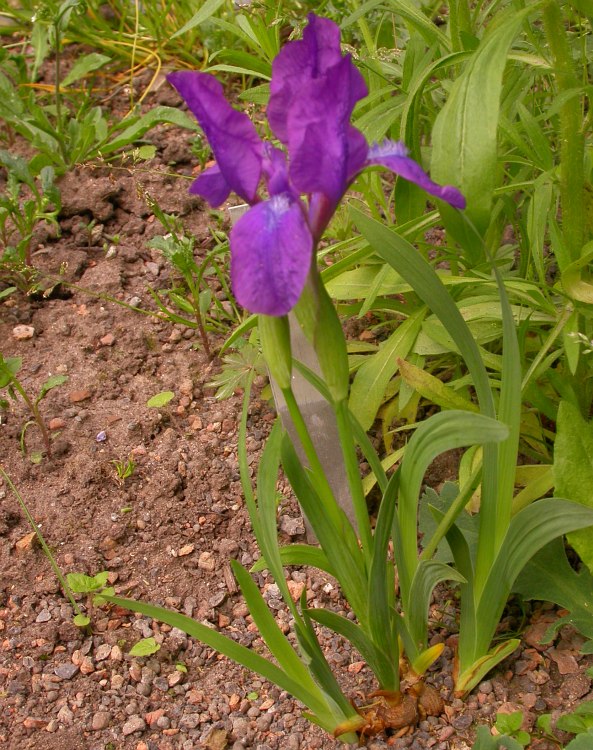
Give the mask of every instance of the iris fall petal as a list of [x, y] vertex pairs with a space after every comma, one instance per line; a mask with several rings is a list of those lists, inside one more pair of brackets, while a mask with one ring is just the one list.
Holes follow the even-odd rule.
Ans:
[[263, 145], [252, 122], [247, 115], [232, 108], [225, 98], [222, 86], [214, 77], [208, 74], [194, 71], [179, 71], [168, 75], [169, 82], [177, 89], [198, 121], [206, 136], [211, 147], [221, 174], [231, 190], [249, 202], [253, 202], [261, 176]]
[[242, 216], [233, 228], [230, 236], [231, 258], [231, 278], [234, 292], [239, 304], [253, 312], [274, 316], [286, 315], [297, 302], [303, 289], [313, 257], [313, 239], [307, 223], [301, 202], [286, 194], [274, 196], [267, 201], [258, 203]]
[[428, 193], [448, 203], [458, 209], [464, 209], [466, 204], [465, 198], [459, 190], [452, 186], [442, 186], [434, 182], [415, 161], [408, 156], [408, 150], [402, 142], [386, 141], [380, 145], [375, 144], [368, 151], [367, 166], [376, 165], [383, 166], [404, 178], [416, 184]]
[[211, 206], [215, 207], [220, 205], [226, 201], [231, 191], [231, 188], [220, 171], [218, 164], [204, 171], [192, 184], [189, 189], [190, 193], [198, 195], [206, 200]]

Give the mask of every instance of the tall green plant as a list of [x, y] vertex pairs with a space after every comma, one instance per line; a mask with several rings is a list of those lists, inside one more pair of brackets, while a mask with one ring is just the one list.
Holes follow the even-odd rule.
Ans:
[[[402, 462], [398, 511], [399, 528], [394, 529], [394, 541], [402, 588], [403, 618], [411, 645], [426, 644], [426, 635], [422, 621], [410, 621], [414, 603], [411, 581], [421, 563], [428, 561], [445, 535], [454, 555], [457, 571], [466, 579], [461, 585], [461, 607], [456, 692], [464, 694], [473, 688], [485, 674], [517, 647], [518, 640], [512, 639], [490, 649], [492, 639], [515, 580], [532, 556], [554, 538], [592, 524], [593, 514], [575, 504], [558, 498], [540, 500], [513, 515], [513, 497], [519, 426], [521, 387], [521, 373], [517, 339], [510, 306], [497, 269], [493, 267], [499, 290], [503, 320], [503, 359], [498, 406], [496, 410], [487, 372], [471, 334], [456, 305], [432, 267], [402, 238], [383, 225], [355, 210], [355, 220], [369, 243], [414, 289], [418, 295], [435, 313], [457, 346], [468, 368], [482, 414], [490, 418], [496, 417], [506, 428], [504, 437], [495, 444], [485, 445], [483, 453], [479, 523], [477, 543], [472, 545], [454, 521], [469, 499], [463, 487], [445, 515], [437, 514], [439, 524], [433, 537], [425, 542], [425, 553], [418, 556], [412, 532], [416, 530], [420, 484], [423, 472], [432, 456], [428, 449], [424, 462], [413, 462], [408, 474], [406, 456]], [[422, 425], [414, 439], [420, 443], [424, 434], [431, 435], [426, 425], [435, 420], [446, 422], [450, 412], [432, 418]]]

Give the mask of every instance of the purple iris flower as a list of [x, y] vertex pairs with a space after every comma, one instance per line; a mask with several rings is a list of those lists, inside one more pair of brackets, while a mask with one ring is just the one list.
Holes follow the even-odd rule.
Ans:
[[[455, 187], [437, 185], [408, 154], [405, 145], [390, 140], [369, 147], [363, 135], [350, 122], [355, 103], [368, 94], [364, 80], [349, 56], [341, 53], [339, 27], [330, 20], [310, 14], [302, 39], [285, 45], [273, 62], [267, 116], [272, 132], [284, 148], [280, 149], [262, 141], [249, 117], [231, 107], [225, 98], [221, 84], [212, 75], [191, 71], [174, 72], [167, 77], [183, 97], [204, 131], [216, 159], [216, 165], [204, 171], [190, 187], [190, 192], [201, 196], [214, 207], [220, 206], [233, 191], [252, 206], [233, 227], [230, 237], [232, 286], [238, 303], [253, 312], [276, 316], [285, 315], [298, 301], [314, 259], [314, 250], [346, 190], [363, 168], [380, 165], [417, 184], [427, 192], [459, 209], [465, 208], [465, 199]], [[263, 177], [269, 198], [262, 200], [256, 194]]]

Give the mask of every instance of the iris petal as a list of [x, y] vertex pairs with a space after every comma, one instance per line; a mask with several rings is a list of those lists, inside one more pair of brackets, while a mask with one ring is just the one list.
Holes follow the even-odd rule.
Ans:
[[[222, 176], [231, 190], [235, 192], [248, 202], [254, 201], [261, 174], [263, 145], [252, 122], [247, 115], [232, 108], [225, 98], [222, 86], [212, 75], [194, 71], [180, 71], [169, 74], [167, 78], [179, 92], [198, 121], [205, 134], [212, 149]], [[222, 193], [219, 187], [215, 195]]]
[[[359, 75], [349, 57], [344, 57], [321, 78], [311, 82], [301, 96], [294, 101], [288, 116], [288, 148], [291, 161], [290, 176], [295, 188], [302, 193], [322, 192], [335, 207], [347, 188], [349, 173], [349, 150], [351, 143], [359, 151], [358, 137], [353, 137], [354, 130], [349, 122], [354, 104], [352, 97], [353, 80]], [[363, 162], [357, 155], [355, 159], [360, 169]]]
[[310, 14], [307, 26], [304, 30], [302, 39], [290, 42], [284, 46], [274, 60], [272, 66], [272, 80], [270, 86], [271, 94], [267, 111], [268, 120], [273, 132], [280, 141], [286, 144], [288, 142], [287, 119], [288, 110], [293, 99], [306, 91], [307, 84], [325, 73], [327, 69], [340, 62], [341, 56], [339, 27], [333, 21]]
[[[272, 196], [284, 193], [291, 193], [293, 192], [289, 182], [287, 159], [285, 153], [269, 144], [265, 144], [264, 150], [263, 169], [264, 174], [269, 194]], [[298, 194], [293, 197], [298, 198]]]
[[292, 106], [306, 99], [312, 100], [317, 96], [313, 83], [324, 79], [336, 65], [347, 59], [350, 70], [348, 86], [334, 90], [334, 99], [337, 95], [346, 100], [351, 112], [356, 102], [368, 93], [363, 77], [351, 61], [349, 56], [342, 56], [340, 44], [340, 29], [335, 23], [327, 19], [310, 14], [308, 18], [308, 25], [304, 30], [302, 40], [291, 42], [284, 46], [273, 62], [273, 72], [270, 87], [271, 94], [267, 111], [268, 120], [275, 135], [282, 142], [288, 145], [290, 139], [289, 126], [289, 117]]
[[198, 195], [206, 200], [210, 205], [215, 207], [220, 205], [225, 202], [231, 192], [231, 188], [221, 173], [218, 164], [204, 171], [192, 184], [189, 189], [190, 193]]
[[257, 204], [241, 217], [232, 229], [230, 237], [231, 257], [231, 278], [234, 292], [238, 303], [252, 312], [275, 316], [286, 315], [299, 299], [307, 277], [313, 257], [313, 239], [309, 230], [300, 201], [287, 194], [282, 194]]
[[408, 150], [402, 142], [386, 141], [384, 143], [372, 145], [368, 153], [367, 166], [374, 165], [381, 165], [410, 181], [416, 184], [430, 194], [448, 203], [458, 209], [464, 209], [466, 204], [465, 198], [459, 190], [452, 186], [442, 186], [434, 182], [415, 161], [408, 156]]

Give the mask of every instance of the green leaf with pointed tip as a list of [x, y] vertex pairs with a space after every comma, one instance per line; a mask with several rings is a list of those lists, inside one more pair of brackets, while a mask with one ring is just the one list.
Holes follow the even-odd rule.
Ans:
[[152, 655], [160, 650], [161, 646], [153, 637], [149, 637], [140, 640], [130, 649], [129, 654], [131, 656], [143, 657]]
[[511, 639], [494, 647], [490, 652], [476, 660], [471, 666], [459, 675], [455, 684], [455, 693], [458, 695], [465, 695], [471, 691], [483, 678], [483, 677], [502, 661], [513, 653], [519, 646], [521, 642], [519, 639]]
[[534, 10], [530, 7], [522, 12], [514, 9], [488, 27], [477, 49], [453, 85], [448, 99], [436, 119], [433, 130], [433, 148], [431, 166], [432, 179], [442, 184], [453, 184], [460, 189], [467, 199], [466, 217], [475, 225], [478, 235], [472, 232], [459, 214], [449, 206], [443, 205], [441, 211], [447, 227], [464, 248], [474, 264], [481, 259], [483, 252], [481, 239], [490, 224], [492, 202], [498, 174], [497, 167], [498, 126], [503, 76], [509, 48], [525, 17]]
[[[292, 544], [280, 547], [280, 556], [283, 566], [305, 566], [312, 567], [322, 570], [335, 577], [335, 574], [325, 554], [321, 548], [305, 544]], [[251, 568], [251, 572], [260, 572], [269, 567], [266, 559], [263, 555]]]
[[413, 288], [415, 292], [434, 313], [445, 327], [463, 357], [472, 377], [482, 412], [491, 417], [495, 416], [493, 397], [487, 373], [477, 344], [451, 295], [442, 280], [432, 267], [409, 242], [385, 225], [367, 216], [351, 206], [350, 211], [357, 226], [376, 253], [388, 263]]
[[68, 381], [68, 376], [64, 375], [54, 375], [49, 378], [41, 387], [40, 392], [37, 398], [36, 403], [42, 400], [48, 392], [54, 388], [59, 386]]
[[224, 0], [206, 0], [188, 22], [172, 35], [172, 39], [182, 35], [211, 18], [224, 3]]
[[399, 359], [398, 362], [401, 375], [408, 385], [429, 401], [444, 409], [458, 409], [475, 412], [479, 409], [475, 404], [459, 394], [455, 390], [427, 371], [403, 359]]
[[567, 559], [563, 541], [559, 537], [547, 545], [530, 560], [513, 585], [513, 592], [520, 594], [524, 599], [550, 601], [567, 610], [570, 614], [553, 623], [544, 636], [542, 643], [550, 642], [559, 628], [566, 624], [572, 624], [581, 634], [593, 640], [593, 577], [585, 567], [578, 573], [573, 569]]
[[[593, 496], [591, 492], [593, 485], [593, 422], [585, 421], [577, 408], [567, 401], [561, 401], [558, 411], [557, 426], [557, 433], [554, 451], [554, 475], [557, 494], [584, 506], [593, 507]], [[568, 540], [588, 567], [593, 573], [593, 529], [584, 529], [568, 534]]]
[[349, 408], [365, 430], [370, 428], [385, 397], [386, 388], [398, 369], [398, 358], [404, 358], [408, 356], [418, 336], [426, 310], [421, 309], [399, 325], [395, 331], [381, 346], [377, 353], [367, 358], [356, 374], [351, 389], [349, 403]]
[[172, 391], [164, 391], [156, 394], [147, 401], [146, 406], [152, 408], [160, 408], [166, 405], [175, 397], [175, 393]]
[[68, 73], [63, 79], [60, 84], [60, 88], [68, 86], [83, 78], [88, 74], [97, 70], [105, 65], [111, 58], [105, 55], [94, 52], [84, 55], [77, 59]]

